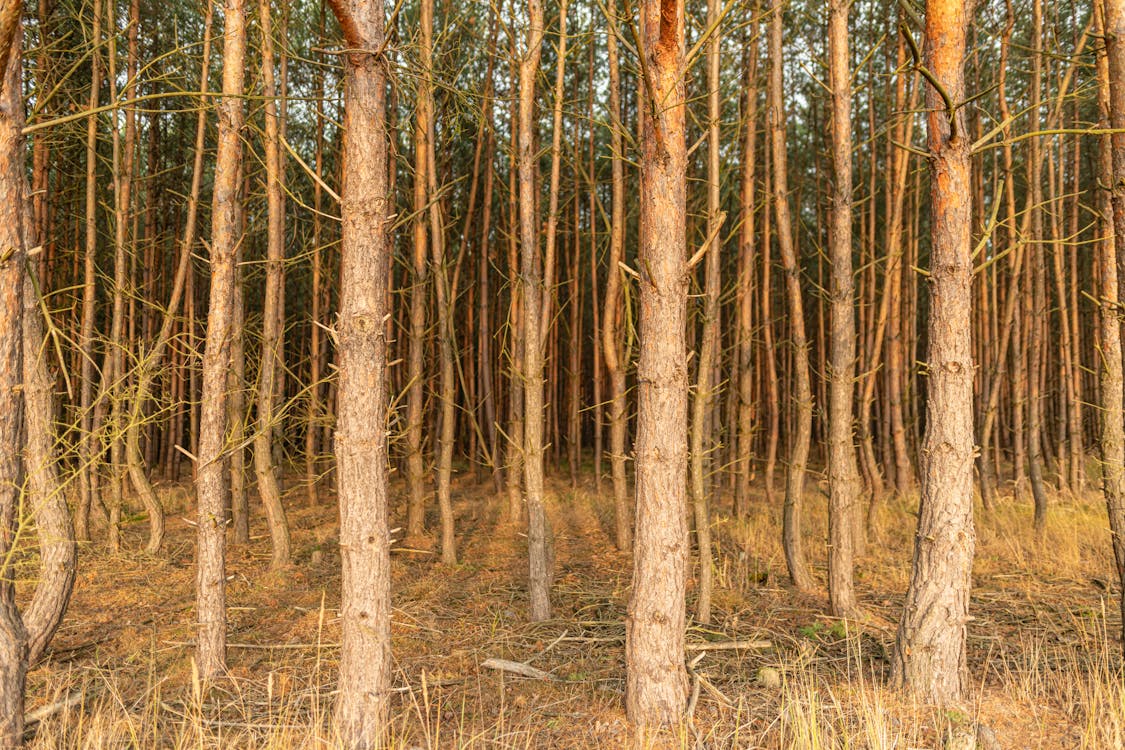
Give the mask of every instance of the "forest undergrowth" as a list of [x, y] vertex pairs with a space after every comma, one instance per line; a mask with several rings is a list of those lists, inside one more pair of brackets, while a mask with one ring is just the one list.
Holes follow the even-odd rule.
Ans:
[[[526, 536], [501, 516], [504, 502], [489, 485], [462, 476], [453, 493], [465, 564], [442, 567], [424, 539], [396, 545], [393, 571], [395, 690], [393, 748], [618, 748], [637, 741], [641, 747], [907, 750], [944, 747], [961, 726], [985, 725], [984, 748], [1117, 748], [1125, 746], [1125, 683], [1121, 678], [1120, 618], [1112, 601], [1113, 565], [1101, 494], [1056, 495], [1044, 534], [1032, 532], [1030, 493], [1007, 493], [988, 514], [977, 508], [977, 545], [968, 644], [973, 687], [971, 704], [944, 713], [913, 704], [890, 688], [888, 659], [908, 579], [916, 498], [884, 498], [856, 574], [865, 620], [847, 623], [828, 617], [825, 595], [803, 597], [788, 586], [780, 543], [780, 508], [759, 494], [747, 521], [731, 519], [729, 500], [716, 503], [716, 612], [711, 626], [689, 627], [690, 719], [671, 736], [629, 738], [624, 712], [624, 621], [630, 581], [629, 558], [612, 547], [612, 500], [608, 481], [600, 495], [588, 474], [576, 489], [565, 481], [549, 481], [548, 510], [555, 537], [554, 619], [533, 625], [526, 620]], [[128, 518], [125, 555], [85, 554], [69, 612], [43, 664], [31, 672], [28, 693], [32, 748], [317, 748], [337, 746], [330, 721], [338, 654], [339, 555], [334, 497], [322, 492], [318, 507], [304, 506], [305, 490], [293, 480], [288, 495], [296, 565], [269, 574], [270, 547], [265, 525], [255, 525], [251, 546], [232, 548], [228, 562], [230, 678], [204, 686], [193, 671], [193, 539], [187, 487], [163, 486], [170, 522], [165, 555], [151, 558], [143, 552], [146, 518]], [[819, 584], [824, 586], [827, 500], [822, 486], [808, 491], [805, 532]], [[530, 679], [487, 665], [489, 659], [519, 663], [543, 673]]]

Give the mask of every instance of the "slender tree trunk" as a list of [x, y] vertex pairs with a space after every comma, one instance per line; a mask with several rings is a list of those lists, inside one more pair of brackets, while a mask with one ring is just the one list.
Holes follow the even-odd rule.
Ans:
[[932, 207], [928, 373], [926, 428], [922, 449], [921, 499], [912, 576], [893, 654], [894, 680], [929, 704], [957, 705], [968, 688], [966, 641], [972, 561], [975, 543], [972, 512], [973, 482], [973, 366], [971, 350], [971, 281], [972, 277], [970, 136], [961, 111], [953, 108], [965, 98], [964, 73], [965, 36], [972, 10], [965, 0], [930, 0], [926, 10], [926, 63], [941, 91], [931, 85], [927, 92]]
[[271, 570], [277, 570], [288, 565], [291, 559], [289, 530], [273, 456], [275, 405], [279, 385], [277, 374], [283, 358], [281, 338], [283, 325], [282, 298], [284, 294], [285, 192], [276, 86], [274, 71], [274, 48], [270, 0], [259, 0], [259, 21], [261, 33], [261, 60], [264, 103], [267, 206], [267, 249], [261, 354], [257, 386], [257, 423], [253, 440], [253, 460], [259, 495], [266, 513], [272, 543]]
[[386, 346], [384, 319], [387, 309], [387, 277], [392, 244], [387, 233], [392, 204], [387, 191], [388, 176], [384, 62], [372, 52], [382, 48], [384, 37], [384, 5], [374, 0], [328, 0], [342, 27], [346, 45], [354, 51], [346, 57], [344, 73], [345, 99], [343, 138], [341, 269], [340, 310], [338, 328], [338, 369], [339, 373], [336, 447], [343, 575], [341, 608], [342, 644], [336, 722], [346, 746], [363, 750], [381, 746], [387, 713], [391, 671], [391, 615], [386, 433]]
[[809, 367], [809, 344], [805, 331], [804, 310], [800, 286], [800, 268], [793, 239], [788, 194], [786, 136], [783, 70], [783, 5], [781, 0], [775, 0], [772, 7], [769, 42], [770, 75], [769, 98], [769, 119], [770, 139], [773, 162], [773, 196], [780, 254], [785, 275], [791, 341], [793, 346], [794, 398], [796, 409], [796, 430], [790, 441], [783, 519], [783, 543], [790, 579], [800, 591], [811, 591], [814, 585], [804, 553], [801, 526], [801, 514], [805, 476], [811, 439], [813, 404]]
[[861, 492], [853, 435], [853, 407], [856, 360], [855, 292], [852, 264], [852, 176], [851, 83], [848, 34], [849, 0], [831, 0], [828, 20], [829, 74], [832, 103], [832, 137], [833, 173], [829, 235], [829, 257], [831, 265], [830, 296], [829, 428], [828, 451], [829, 497], [829, 569], [828, 584], [831, 609], [838, 616], [854, 616], [858, 607], [854, 587], [854, 516], [859, 512], [855, 502]]
[[524, 417], [523, 462], [528, 521], [530, 619], [534, 622], [550, 619], [551, 554], [550, 529], [544, 505], [543, 476], [544, 368], [543, 345], [543, 261], [540, 256], [536, 199], [536, 159], [535, 84], [539, 69], [544, 28], [542, 0], [529, 0], [527, 45], [520, 62], [518, 153], [522, 304], [523, 308], [523, 365]]
[[681, 0], [646, 0], [641, 4], [643, 112], [640, 202], [642, 232], [638, 268], [640, 275], [640, 349], [638, 365], [638, 407], [636, 449], [636, 528], [632, 593], [626, 625], [626, 705], [629, 721], [638, 726], [676, 725], [683, 718], [687, 696], [687, 678], [684, 662], [685, 614], [685, 579], [689, 539], [686, 521], [686, 486], [687, 350], [685, 338], [687, 297], [686, 238], [686, 107], [683, 76], [684, 56], [684, 6]]
[[626, 432], [627, 428], [625, 356], [622, 336], [617, 327], [623, 313], [621, 301], [622, 265], [624, 258], [625, 206], [623, 126], [621, 109], [621, 88], [617, 33], [617, 6], [614, 0], [609, 7], [609, 29], [607, 35], [607, 48], [609, 71], [609, 102], [611, 169], [612, 174], [609, 259], [602, 319], [602, 352], [610, 389], [609, 400], [610, 459], [614, 501], [615, 529], [615, 542], [618, 549], [624, 551], [632, 546], [632, 516], [628, 495], [626, 467]]
[[407, 380], [407, 451], [406, 474], [408, 494], [407, 533], [409, 538], [418, 539], [425, 531], [426, 471], [423, 453], [425, 384], [424, 361], [426, 326], [426, 311], [429, 278], [427, 224], [429, 220], [428, 161], [430, 151], [429, 138], [432, 131], [433, 94], [430, 82], [432, 62], [432, 0], [422, 0], [422, 38], [419, 52], [423, 68], [423, 83], [416, 106], [414, 128], [414, 147], [412, 265], [410, 284], [409, 346]]
[[[94, 332], [96, 308], [97, 204], [97, 116], [92, 114], [87, 120], [85, 206], [85, 237], [81, 334], [79, 344], [81, 363], [79, 407], [81, 432], [79, 440], [79, 504], [75, 515], [76, 535], [79, 541], [90, 541], [90, 514], [96, 493], [97, 456], [93, 423], [94, 367]], [[102, 9], [101, 0], [94, 0], [91, 63], [91, 83], [87, 107], [92, 113], [98, 107], [101, 78], [101, 58], [98, 52], [101, 36]]]
[[721, 210], [720, 135], [721, 116], [720, 73], [721, 34], [720, 27], [722, 10], [718, 0], [708, 0], [707, 25], [711, 31], [707, 52], [708, 117], [707, 202], [708, 235], [706, 241], [702, 319], [702, 332], [691, 421], [691, 488], [699, 562], [699, 584], [695, 618], [702, 624], [710, 624], [713, 583], [713, 562], [709, 502], [708, 457], [711, 447], [707, 444], [711, 431], [708, 427], [714, 407], [715, 396], [712, 375], [719, 353], [719, 316], [720, 270], [722, 244], [720, 233], [725, 216]]
[[[441, 201], [434, 199], [429, 206], [431, 248], [433, 261], [436, 304], [438, 311], [438, 331], [440, 364], [439, 385], [441, 408], [441, 428], [438, 437], [438, 457], [436, 469], [436, 484], [441, 526], [441, 558], [444, 565], [455, 565], [457, 561], [454, 518], [451, 495], [451, 484], [456, 415], [455, 346], [452, 319], [460, 269], [459, 259], [451, 286], [445, 250], [445, 238], [441, 214]], [[424, 98], [428, 100], [427, 111], [432, 113], [433, 91], [432, 51], [433, 17], [433, 0], [424, 0], [422, 4], [422, 40]], [[429, 117], [426, 124], [429, 130], [424, 141], [429, 151], [427, 159], [427, 194], [431, 197], [437, 196], [436, 154], [433, 118]], [[463, 258], [466, 242], [463, 236], [459, 258]], [[476, 175], [474, 171], [472, 191], [476, 190]], [[469, 213], [471, 218], [472, 208], [470, 200]]]
[[242, 157], [241, 132], [244, 116], [242, 103], [246, 48], [246, 15], [243, 0], [225, 0], [222, 93], [218, 108], [219, 136], [215, 170], [210, 257], [211, 279], [207, 331], [204, 353], [199, 445], [196, 486], [198, 509], [198, 537], [196, 587], [198, 628], [196, 661], [201, 676], [207, 680], [220, 676], [226, 669], [225, 556], [224, 471], [224, 448], [227, 440], [228, 372], [231, 360], [236, 284], [236, 257], [241, 220], [239, 165]]
[[[1110, 196], [1112, 212], [1112, 226], [1106, 225], [1103, 233], [1108, 239], [1103, 242], [1098, 264], [1101, 286], [1100, 327], [1102, 348], [1100, 373], [1101, 395], [1101, 441], [1103, 484], [1119, 582], [1125, 583], [1125, 429], [1120, 308], [1121, 258], [1125, 248], [1125, 188], [1121, 181], [1125, 173], [1125, 133], [1116, 132], [1102, 145], [1101, 168], [1105, 184], [1114, 186]], [[1118, 129], [1125, 127], [1125, 0], [1101, 0], [1107, 53], [1099, 58], [1099, 94], [1111, 128]], [[1121, 596], [1121, 610], [1125, 614], [1125, 595]]]
[[[739, 237], [738, 320], [738, 395], [737, 432], [731, 443], [737, 440], [736, 469], [738, 476], [735, 493], [735, 515], [743, 518], [749, 510], [752, 469], [751, 458], [753, 453], [755, 406], [753, 395], [754, 382], [757, 374], [752, 362], [754, 343], [754, 325], [753, 288], [756, 241], [755, 233], [756, 205], [756, 172], [758, 93], [757, 79], [759, 44], [758, 22], [753, 18], [747, 32], [751, 38], [747, 55], [744, 109], [742, 115], [744, 131], [740, 198], [741, 222]], [[755, 4], [755, 16], [759, 7]]]

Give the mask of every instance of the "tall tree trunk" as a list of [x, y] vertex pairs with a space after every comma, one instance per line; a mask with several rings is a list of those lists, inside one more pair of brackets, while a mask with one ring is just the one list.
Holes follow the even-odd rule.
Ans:
[[[737, 441], [737, 480], [735, 493], [735, 514], [739, 517], [745, 516], [749, 509], [752, 470], [751, 457], [753, 453], [755, 404], [753, 396], [754, 384], [757, 373], [752, 364], [754, 341], [754, 326], [753, 287], [755, 258], [756, 180], [758, 89], [757, 79], [759, 43], [758, 23], [755, 17], [746, 31], [750, 37], [745, 76], [745, 100], [742, 116], [744, 130], [740, 198], [741, 222], [739, 236], [738, 319], [738, 395], [737, 431], [731, 442]], [[755, 16], [759, 6], [755, 4]]]
[[[1101, 390], [1101, 441], [1103, 484], [1119, 582], [1125, 583], [1125, 426], [1120, 309], [1121, 258], [1125, 248], [1125, 162], [1125, 132], [1116, 132], [1102, 143], [1101, 166], [1105, 183], [1114, 186], [1111, 194], [1112, 224], [1104, 227], [1105, 240], [1099, 253], [1098, 268], [1102, 286], [1100, 310], [1101, 356], [1100, 380]], [[1105, 56], [1099, 55], [1099, 99], [1113, 129], [1125, 128], [1125, 0], [1103, 0], [1098, 3], [1104, 17], [1104, 33], [1107, 43]], [[1121, 611], [1125, 614], [1125, 593], [1121, 599]]]
[[854, 587], [854, 516], [859, 512], [855, 502], [861, 492], [853, 435], [853, 406], [856, 357], [855, 295], [852, 262], [852, 176], [851, 83], [848, 34], [849, 0], [831, 0], [829, 7], [828, 29], [829, 55], [829, 75], [832, 103], [832, 143], [833, 173], [829, 235], [829, 257], [831, 265], [830, 298], [829, 426], [828, 454], [829, 494], [829, 569], [828, 584], [831, 609], [838, 616], [854, 616], [858, 607]]
[[638, 407], [636, 445], [636, 522], [632, 595], [626, 625], [626, 708], [630, 722], [640, 726], [674, 725], [682, 720], [687, 700], [687, 678], [684, 662], [685, 628], [685, 580], [688, 545], [686, 484], [687, 352], [685, 336], [687, 299], [686, 236], [686, 108], [683, 76], [684, 56], [684, 6], [682, 0], [646, 0], [641, 4], [643, 112], [640, 201], [641, 227], [639, 270], [641, 344], [638, 363]]
[[626, 469], [626, 433], [627, 427], [625, 347], [617, 327], [623, 312], [621, 302], [622, 264], [624, 260], [625, 202], [623, 132], [620, 71], [617, 36], [617, 6], [614, 0], [609, 7], [609, 29], [607, 35], [607, 47], [609, 70], [609, 109], [612, 176], [609, 259], [602, 319], [602, 342], [603, 358], [610, 388], [609, 417], [610, 441], [610, 459], [614, 501], [615, 527], [615, 542], [619, 551], [629, 549], [632, 543], [632, 515], [629, 502]]
[[518, 145], [519, 197], [522, 302], [523, 306], [523, 365], [524, 417], [523, 462], [528, 524], [530, 617], [533, 622], [548, 619], [550, 615], [551, 555], [550, 528], [544, 505], [543, 475], [544, 369], [543, 344], [543, 261], [540, 255], [536, 193], [536, 80], [539, 70], [544, 27], [542, 0], [529, 0], [527, 46], [520, 61]]
[[696, 618], [702, 624], [710, 624], [713, 583], [713, 561], [709, 504], [708, 455], [711, 447], [707, 443], [712, 431], [708, 428], [714, 408], [715, 395], [712, 377], [719, 354], [719, 317], [720, 271], [722, 242], [720, 234], [725, 217], [721, 209], [720, 136], [721, 115], [720, 70], [721, 37], [720, 27], [722, 11], [719, 0], [708, 0], [707, 25], [711, 32], [707, 52], [707, 84], [708, 88], [707, 231], [705, 258], [701, 340], [691, 421], [690, 451], [691, 488], [699, 562], [699, 579]]
[[[97, 203], [97, 114], [91, 114], [87, 121], [86, 145], [85, 240], [83, 272], [82, 318], [79, 345], [81, 359], [79, 416], [81, 431], [79, 442], [79, 502], [75, 519], [77, 538], [81, 541], [90, 541], [90, 513], [97, 494], [96, 482], [98, 455], [96, 450], [93, 423], [94, 369], [94, 333], [96, 309]], [[102, 9], [101, 0], [94, 0], [91, 63], [91, 82], [87, 108], [92, 112], [98, 107], [101, 78], [101, 58], [98, 52], [101, 36]]]
[[787, 163], [783, 68], [783, 2], [776, 0], [772, 6], [769, 41], [770, 76], [769, 95], [769, 124], [771, 149], [773, 160], [773, 193], [779, 249], [785, 278], [793, 359], [796, 417], [796, 430], [790, 441], [783, 518], [783, 543], [790, 579], [800, 591], [810, 592], [814, 586], [803, 549], [801, 515], [805, 476], [811, 439], [813, 404], [809, 366], [809, 343], [806, 336], [803, 304], [800, 285], [800, 267], [792, 235], [792, 223], [788, 199]]
[[281, 341], [283, 321], [285, 217], [284, 174], [281, 154], [280, 129], [274, 68], [274, 48], [270, 0], [259, 0], [259, 21], [261, 33], [261, 60], [264, 103], [267, 207], [267, 249], [261, 354], [257, 386], [257, 424], [253, 440], [253, 460], [259, 495], [266, 512], [272, 545], [271, 570], [277, 570], [289, 565], [291, 557], [289, 528], [281, 497], [281, 489], [273, 459], [275, 404], [279, 384], [277, 376], [283, 357]]
[[966, 31], [972, 8], [963, 0], [931, 0], [926, 9], [926, 64], [940, 90], [931, 85], [927, 91], [932, 210], [928, 374], [925, 434], [921, 454], [921, 503], [910, 584], [893, 655], [894, 680], [930, 704], [957, 705], [968, 688], [966, 641], [972, 561], [975, 543], [972, 512], [973, 482], [973, 366], [971, 350], [971, 282], [972, 278], [970, 133], [957, 106], [965, 98], [964, 61]]
[[[441, 201], [437, 199], [436, 153], [433, 117], [429, 116], [426, 123], [429, 130], [424, 141], [429, 151], [426, 161], [427, 169], [427, 193], [431, 200], [429, 205], [430, 235], [434, 272], [435, 295], [438, 312], [438, 331], [440, 364], [439, 385], [441, 417], [436, 474], [437, 495], [441, 527], [441, 558], [444, 565], [455, 565], [457, 561], [454, 519], [451, 494], [451, 483], [456, 414], [455, 347], [452, 319], [458, 279], [466, 242], [462, 240], [457, 268], [451, 285], [445, 250], [446, 245], [441, 212]], [[427, 100], [427, 111], [433, 113], [433, 73], [432, 66], [433, 0], [422, 0], [422, 28], [423, 98]], [[476, 189], [475, 172], [472, 189]]]
[[[426, 310], [429, 278], [427, 224], [429, 220], [428, 162], [430, 151], [429, 138], [432, 131], [433, 101], [432, 87], [425, 84], [429, 81], [432, 52], [432, 0], [422, 0], [422, 43], [419, 50], [424, 70], [423, 85], [416, 106], [414, 128], [414, 152], [412, 243], [412, 273], [409, 277], [410, 291], [409, 346], [407, 379], [407, 451], [406, 474], [408, 494], [407, 538], [417, 539], [425, 532], [426, 473], [423, 449], [425, 386], [424, 367], [426, 324]], [[424, 30], [428, 22], [430, 31]]]
[[387, 278], [392, 244], [387, 233], [393, 204], [387, 191], [388, 176], [384, 62], [375, 53], [384, 43], [384, 5], [376, 0], [328, 0], [342, 27], [346, 45], [354, 51], [347, 55], [344, 72], [345, 100], [343, 147], [340, 315], [338, 326], [338, 369], [339, 373], [336, 448], [342, 560], [342, 647], [336, 722], [346, 746], [365, 750], [381, 745], [387, 712], [391, 671], [391, 615], [389, 533], [387, 520], [386, 371], [386, 345], [384, 317], [387, 312]]
[[231, 361], [236, 285], [236, 251], [240, 241], [240, 163], [242, 156], [241, 131], [244, 119], [242, 104], [246, 49], [246, 14], [243, 0], [225, 0], [222, 93], [218, 108], [218, 148], [215, 167], [210, 258], [211, 275], [207, 331], [204, 352], [197, 479], [197, 564], [196, 583], [198, 630], [196, 663], [203, 679], [219, 677], [226, 669], [225, 554], [224, 473], [224, 449], [227, 441], [228, 371]]

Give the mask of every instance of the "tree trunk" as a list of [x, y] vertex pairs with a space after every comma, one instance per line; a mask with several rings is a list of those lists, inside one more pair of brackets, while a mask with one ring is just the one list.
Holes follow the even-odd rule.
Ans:
[[328, 0], [343, 30], [345, 43], [353, 51], [346, 57], [344, 73], [345, 101], [343, 140], [341, 278], [338, 348], [337, 426], [335, 439], [343, 574], [341, 609], [342, 645], [336, 724], [347, 747], [365, 750], [381, 745], [387, 712], [391, 671], [391, 617], [386, 428], [386, 345], [384, 317], [387, 312], [387, 276], [392, 245], [387, 234], [392, 206], [387, 191], [388, 176], [384, 62], [374, 54], [384, 44], [384, 7], [373, 0]]
[[[1125, 410], [1123, 388], [1120, 306], [1121, 258], [1125, 248], [1125, 160], [1125, 133], [1116, 132], [1102, 144], [1101, 169], [1104, 183], [1112, 186], [1112, 224], [1104, 227], [1103, 236], [1110, 238], [1103, 242], [1098, 264], [1101, 283], [1100, 327], [1102, 350], [1100, 375], [1101, 395], [1101, 440], [1103, 484], [1119, 582], [1125, 583], [1125, 426]], [[1104, 34], [1107, 41], [1105, 56], [1099, 55], [1099, 97], [1113, 129], [1125, 128], [1125, 0], [1103, 0], [1099, 5], [1104, 15]], [[1121, 600], [1121, 611], [1125, 614], [1125, 593]]]
[[550, 529], [544, 505], [543, 476], [544, 369], [542, 317], [543, 295], [543, 264], [540, 251], [536, 205], [536, 158], [535, 84], [539, 69], [544, 28], [542, 0], [529, 0], [527, 46], [520, 61], [518, 154], [522, 302], [523, 306], [523, 376], [524, 410], [523, 463], [528, 522], [530, 619], [535, 622], [550, 618], [551, 553]]
[[211, 277], [207, 329], [204, 353], [196, 490], [198, 543], [196, 584], [198, 628], [197, 665], [203, 679], [213, 679], [225, 672], [226, 623], [225, 602], [225, 578], [224, 449], [227, 441], [228, 371], [231, 361], [236, 285], [236, 250], [240, 240], [240, 163], [242, 156], [241, 132], [244, 116], [242, 103], [246, 47], [246, 16], [243, 0], [225, 0], [222, 97], [218, 106], [218, 148], [215, 167], [210, 258]]
[[267, 210], [267, 249], [261, 354], [257, 386], [257, 422], [253, 440], [253, 458], [258, 490], [267, 518], [272, 545], [271, 570], [277, 570], [288, 565], [291, 559], [289, 528], [281, 497], [281, 489], [273, 459], [276, 397], [279, 390], [278, 371], [283, 364], [282, 330], [283, 326], [282, 298], [285, 292], [283, 273], [285, 229], [284, 169], [281, 156], [280, 129], [274, 68], [274, 50], [270, 0], [259, 0], [259, 21], [261, 33], [261, 60], [264, 103]]
[[783, 2], [775, 0], [772, 7], [769, 42], [770, 75], [769, 98], [769, 119], [770, 139], [773, 162], [773, 198], [779, 247], [785, 278], [793, 358], [796, 416], [796, 430], [790, 441], [783, 518], [783, 544], [791, 581], [800, 591], [809, 592], [814, 586], [803, 549], [801, 518], [805, 475], [811, 439], [813, 404], [809, 367], [809, 343], [806, 336], [803, 304], [800, 285], [800, 268], [793, 239], [788, 193], [783, 67]]
[[709, 428], [715, 400], [714, 386], [712, 378], [720, 347], [719, 317], [720, 271], [722, 243], [720, 234], [725, 217], [721, 210], [720, 133], [721, 116], [720, 71], [721, 34], [719, 30], [722, 11], [719, 0], [708, 0], [707, 25], [711, 31], [707, 52], [708, 125], [707, 194], [707, 233], [705, 258], [701, 340], [691, 420], [691, 488], [696, 536], [699, 559], [699, 579], [696, 618], [702, 624], [710, 624], [713, 586], [713, 558], [709, 503], [708, 456], [711, 446], [706, 444], [712, 432]]
[[687, 676], [684, 664], [685, 622], [685, 579], [688, 550], [686, 487], [687, 350], [685, 336], [687, 297], [686, 238], [686, 110], [683, 75], [684, 53], [684, 6], [682, 0], [646, 0], [640, 5], [644, 86], [640, 197], [641, 235], [639, 264], [640, 332], [636, 450], [636, 521], [632, 594], [626, 624], [626, 706], [629, 719], [637, 727], [674, 725], [682, 720], [687, 700]]
[[828, 19], [829, 71], [832, 106], [832, 144], [833, 174], [829, 233], [830, 285], [830, 359], [828, 373], [830, 380], [828, 427], [829, 521], [829, 599], [833, 614], [844, 617], [855, 616], [858, 607], [854, 587], [854, 516], [859, 512], [855, 502], [861, 492], [853, 435], [853, 405], [856, 359], [855, 295], [852, 262], [852, 168], [851, 79], [849, 61], [848, 23], [849, 3], [845, 0], [831, 0]]
[[610, 389], [609, 400], [610, 459], [614, 501], [615, 529], [615, 542], [618, 549], [624, 551], [632, 545], [632, 516], [628, 495], [626, 467], [626, 436], [627, 424], [625, 350], [617, 325], [623, 313], [621, 302], [622, 264], [624, 260], [625, 202], [623, 132], [619, 59], [617, 37], [617, 7], [615, 0], [609, 8], [609, 28], [607, 36], [609, 75], [609, 107], [612, 180], [609, 257], [602, 321], [602, 352]]
[[970, 138], [961, 113], [954, 108], [964, 100], [964, 58], [966, 29], [972, 12], [964, 0], [931, 0], [926, 9], [926, 64], [941, 90], [929, 86], [927, 96], [932, 205], [928, 374], [925, 434], [922, 447], [921, 503], [910, 584], [893, 655], [894, 681], [930, 704], [957, 705], [967, 691], [966, 632], [974, 548], [972, 463], [974, 452], [972, 403], [974, 366], [971, 351], [971, 199]]

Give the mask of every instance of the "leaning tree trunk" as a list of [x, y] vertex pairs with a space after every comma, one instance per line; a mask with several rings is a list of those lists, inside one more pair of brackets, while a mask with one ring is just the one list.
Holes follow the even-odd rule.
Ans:
[[389, 201], [388, 188], [384, 61], [376, 56], [384, 41], [383, 3], [372, 0], [329, 0], [351, 52], [346, 58], [344, 74], [345, 100], [341, 202], [342, 229], [341, 244], [342, 281], [338, 325], [338, 372], [336, 450], [342, 560], [342, 645], [336, 724], [347, 747], [365, 749], [381, 746], [388, 704], [391, 670], [390, 544], [387, 519], [386, 370], [386, 344], [384, 318], [387, 312], [387, 285], [392, 244], [386, 234], [394, 204]]
[[640, 201], [642, 237], [638, 267], [640, 297], [636, 466], [636, 518], [633, 583], [626, 633], [626, 705], [629, 721], [638, 726], [676, 725], [682, 719], [687, 700], [687, 676], [684, 664], [685, 626], [685, 580], [688, 544], [686, 485], [687, 354], [685, 333], [687, 300], [686, 233], [686, 160], [684, 80], [684, 6], [682, 0], [646, 0], [641, 6], [642, 52], [648, 74], [644, 90]]
[[971, 330], [971, 136], [957, 107], [964, 99], [964, 71], [965, 33], [972, 12], [965, 0], [930, 0], [926, 10], [926, 63], [935, 83], [927, 92], [932, 207], [928, 373], [926, 427], [921, 454], [921, 500], [911, 580], [893, 654], [894, 681], [930, 704], [956, 705], [967, 690], [966, 633], [975, 538], [972, 513], [974, 440], [973, 417], [973, 373]]
[[222, 98], [218, 106], [218, 147], [215, 166], [210, 257], [211, 278], [208, 316], [203, 363], [199, 447], [197, 462], [197, 528], [198, 538], [196, 584], [198, 629], [197, 666], [205, 680], [220, 676], [225, 670], [226, 626], [225, 599], [225, 521], [224, 497], [226, 493], [224, 449], [227, 441], [228, 373], [231, 364], [236, 266], [235, 259], [240, 233], [240, 163], [242, 156], [241, 132], [244, 117], [242, 100], [246, 49], [246, 14], [243, 0], [225, 0]]

